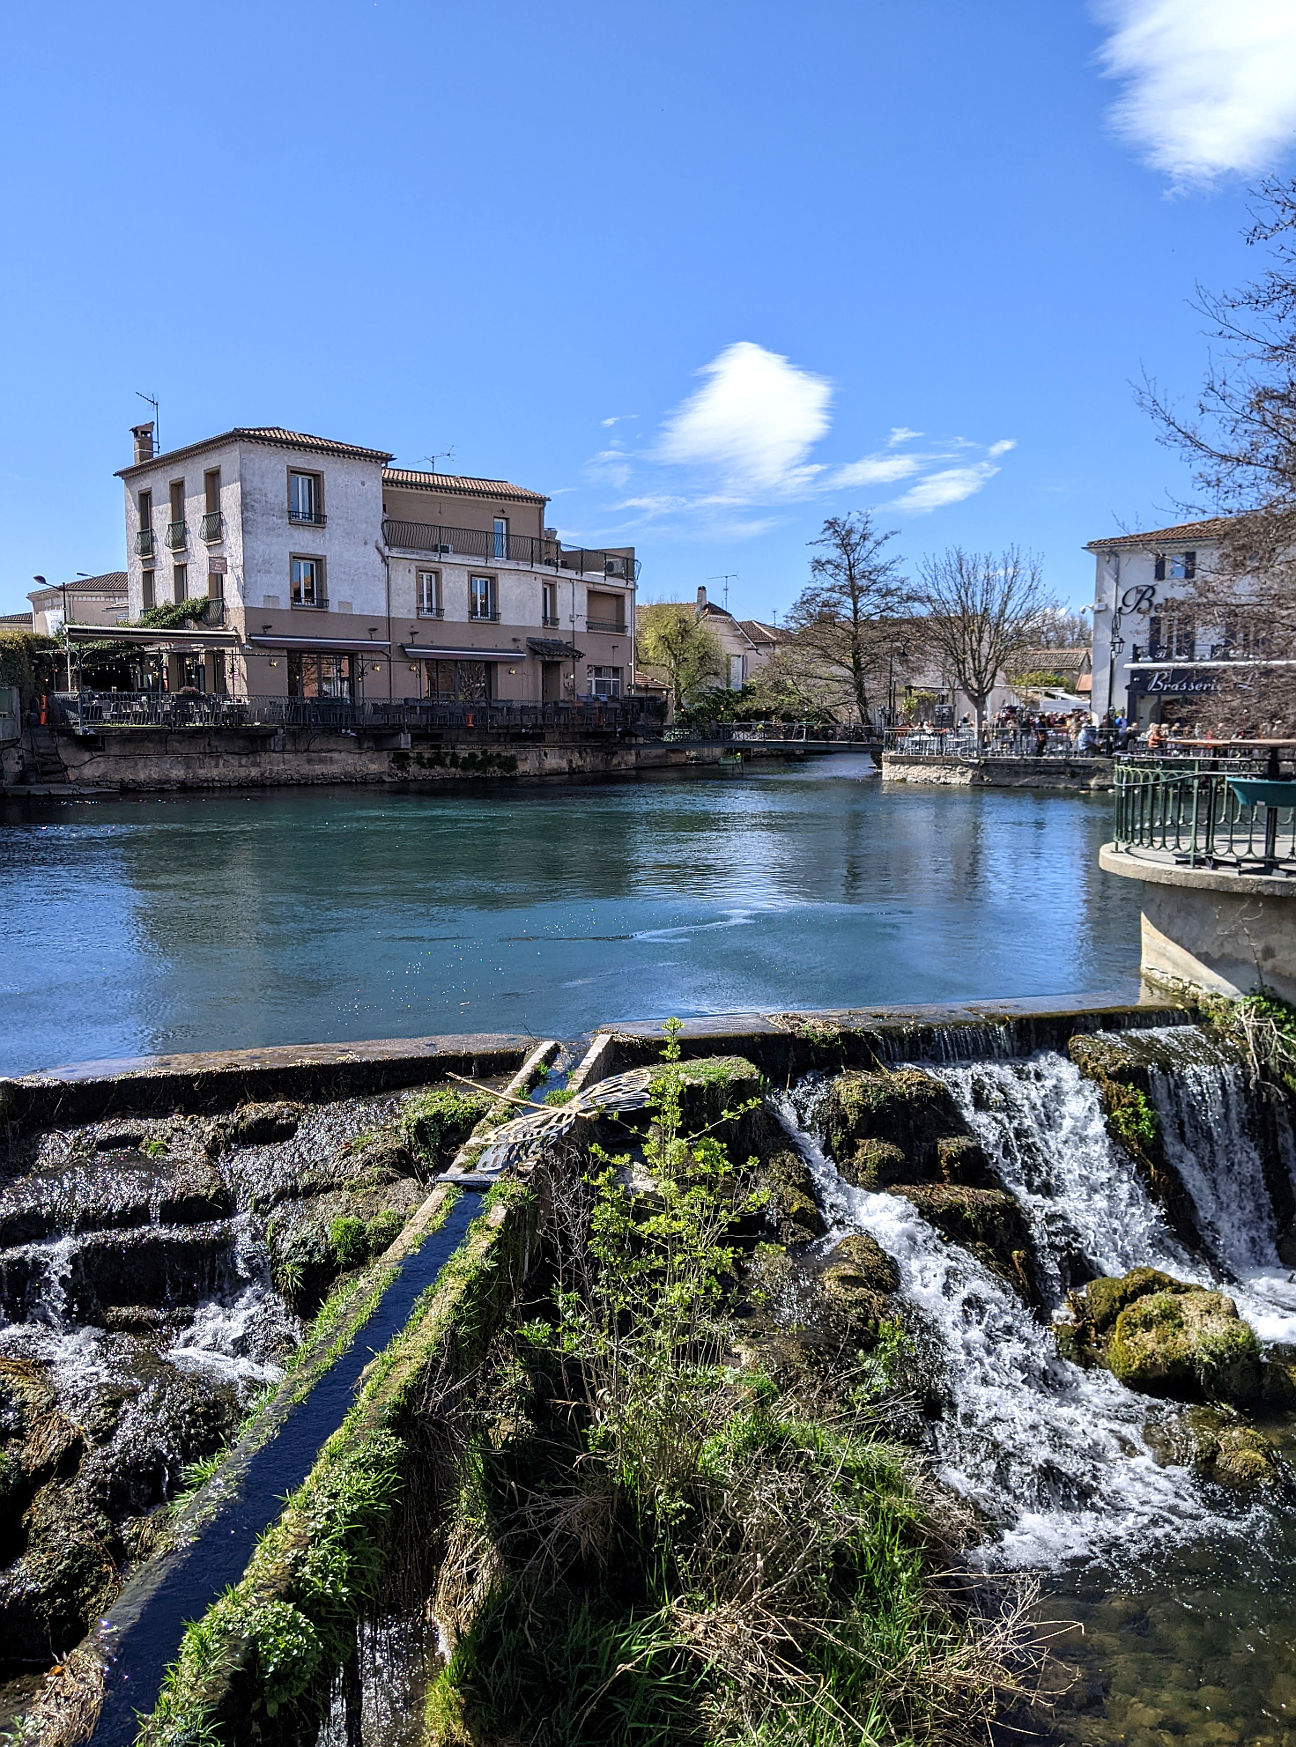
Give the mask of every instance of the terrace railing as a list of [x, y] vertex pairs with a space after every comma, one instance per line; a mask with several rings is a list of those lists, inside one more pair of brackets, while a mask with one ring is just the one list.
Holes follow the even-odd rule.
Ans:
[[469, 529], [388, 518], [382, 524], [383, 540], [391, 548], [435, 558], [448, 557], [476, 560], [486, 564], [511, 561], [532, 568], [582, 575], [594, 575], [629, 584], [637, 579], [641, 565], [627, 554], [595, 549], [565, 548], [559, 540], [511, 534], [491, 530]]
[[[1296, 874], [1296, 779], [1262, 782], [1259, 790], [1268, 798], [1254, 805], [1245, 797], [1257, 794], [1249, 780], [1260, 776], [1261, 760], [1237, 758], [1228, 770], [1208, 769], [1188, 760], [1179, 768], [1161, 761], [1119, 763], [1116, 769], [1114, 838], [1117, 849], [1155, 852], [1180, 865], [1242, 871]], [[1290, 786], [1290, 804], [1282, 792]]]
[[232, 729], [259, 727], [294, 727], [336, 732], [469, 730], [507, 736], [534, 733], [550, 729], [661, 737], [663, 708], [657, 699], [590, 699], [546, 704], [426, 699], [389, 701], [340, 698], [292, 698], [279, 695], [236, 697], [193, 691], [171, 691], [61, 692], [46, 700], [49, 725], [74, 732], [93, 733], [103, 728]]

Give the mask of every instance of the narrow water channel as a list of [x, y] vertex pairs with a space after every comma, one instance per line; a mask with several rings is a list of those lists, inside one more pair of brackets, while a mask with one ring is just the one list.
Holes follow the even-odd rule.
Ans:
[[137, 1054], [472, 1031], [508, 1031], [567, 1037], [616, 1019], [889, 1002], [951, 1001], [1080, 992], [1133, 992], [1138, 952], [1137, 892], [1096, 868], [1097, 846], [1111, 834], [1109, 796], [882, 787], [867, 761], [848, 754], [811, 763], [607, 784], [428, 794], [281, 791], [61, 804], [0, 813], [0, 1074]]

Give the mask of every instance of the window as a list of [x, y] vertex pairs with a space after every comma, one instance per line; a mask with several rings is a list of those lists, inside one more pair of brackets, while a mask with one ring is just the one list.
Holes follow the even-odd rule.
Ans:
[[350, 654], [290, 652], [288, 656], [288, 696], [305, 699], [351, 699], [354, 695], [354, 657]]
[[420, 570], [417, 574], [417, 616], [442, 617], [441, 584], [440, 572], [431, 570]]
[[469, 577], [469, 618], [476, 620], [498, 620], [496, 581], [493, 577], [475, 575]]
[[183, 653], [179, 659], [181, 688], [205, 692], [206, 688], [205, 662], [202, 653]]
[[485, 703], [490, 697], [490, 663], [471, 661], [430, 660], [424, 663], [425, 672], [426, 698], [444, 702]]
[[179, 563], [174, 565], [172, 569], [173, 591], [173, 601], [178, 604], [188, 598], [187, 579], [188, 564]]
[[587, 671], [589, 678], [589, 691], [594, 697], [609, 698], [621, 697], [623, 668], [619, 667], [590, 667]]
[[1154, 572], [1155, 581], [1178, 580], [1194, 580], [1196, 572], [1196, 551], [1184, 551], [1184, 552], [1156, 554]]
[[209, 598], [215, 600], [222, 600], [224, 595], [224, 571], [209, 570], [207, 581], [207, 593]]
[[290, 602], [292, 606], [305, 607], [323, 607], [325, 603], [324, 578], [324, 566], [322, 558], [293, 556], [290, 560]]
[[169, 519], [167, 531], [167, 545], [169, 549], [176, 550], [183, 549], [186, 544], [185, 501], [185, 484], [183, 480], [172, 481], [169, 487]]
[[1151, 659], [1193, 659], [1196, 654], [1196, 623], [1191, 614], [1172, 609], [1152, 616], [1149, 627], [1150, 647], [1148, 653]]
[[143, 610], [151, 610], [155, 604], [155, 572], [151, 567], [142, 571], [142, 604]]
[[509, 555], [509, 525], [507, 517], [494, 517], [492, 535], [492, 555], [497, 559], [506, 559]]
[[154, 540], [152, 524], [153, 514], [153, 495], [151, 490], [142, 490], [138, 497], [139, 527], [136, 538], [136, 549], [139, 555], [146, 557], [152, 556], [154, 551]]
[[289, 520], [294, 522], [321, 526], [324, 522], [323, 507], [322, 476], [315, 473], [290, 471], [288, 476], [289, 488]]
[[589, 630], [625, 634], [624, 598], [618, 594], [602, 593], [590, 590], [587, 599], [587, 626]]
[[221, 473], [219, 468], [204, 472], [204, 514], [202, 519], [201, 536], [205, 542], [220, 541], [222, 534], [222, 522], [220, 506]]
[[557, 584], [552, 582], [544, 582], [542, 586], [542, 622], [544, 626], [553, 627], [559, 625], [558, 602], [558, 591]]

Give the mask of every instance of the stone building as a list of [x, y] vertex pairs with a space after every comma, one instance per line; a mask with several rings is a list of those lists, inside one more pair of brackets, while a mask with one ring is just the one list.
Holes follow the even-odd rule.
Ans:
[[90, 577], [77, 577], [64, 583], [49, 585], [36, 578], [42, 585], [27, 594], [31, 604], [30, 627], [39, 634], [55, 636], [64, 623], [99, 626], [116, 626], [128, 615], [128, 576], [124, 570]]
[[154, 453], [152, 424], [134, 428], [135, 460], [119, 473], [125, 488], [130, 617], [167, 602], [205, 601], [194, 623], [162, 634], [136, 633], [138, 641], [165, 647], [169, 683], [241, 695], [536, 702], [622, 695], [634, 678], [636, 558], [633, 549], [587, 550], [566, 546], [545, 523], [546, 496], [508, 482], [394, 468], [390, 453], [274, 427], [240, 428], [171, 451]]

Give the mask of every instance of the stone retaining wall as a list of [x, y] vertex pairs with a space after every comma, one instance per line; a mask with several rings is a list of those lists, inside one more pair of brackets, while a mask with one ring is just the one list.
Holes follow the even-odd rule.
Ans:
[[887, 753], [882, 756], [882, 777], [884, 781], [976, 787], [1074, 790], [1100, 792], [1110, 790], [1113, 786], [1113, 760], [1102, 757], [978, 758], [953, 755]]
[[[722, 742], [677, 743], [562, 739], [495, 741], [469, 735], [447, 743], [412, 740], [408, 732], [346, 734], [298, 729], [249, 729], [243, 730], [126, 728], [85, 735], [59, 733], [56, 738], [63, 783], [79, 791], [137, 792], [335, 785], [421, 786], [468, 780], [531, 780], [611, 777], [697, 765], [714, 765], [733, 748]], [[754, 744], [742, 748], [744, 758], [784, 758], [805, 756], [797, 746]], [[0, 773], [9, 788], [18, 787], [19, 762], [16, 754]], [[42, 787], [51, 786], [51, 776], [42, 775]]]

